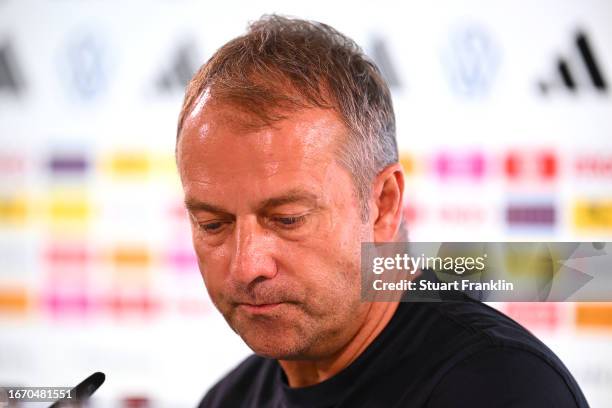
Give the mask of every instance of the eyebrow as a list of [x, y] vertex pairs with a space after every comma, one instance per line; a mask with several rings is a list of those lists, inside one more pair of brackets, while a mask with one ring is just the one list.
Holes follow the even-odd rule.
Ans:
[[187, 198], [184, 203], [187, 210], [192, 211], [205, 211], [213, 213], [225, 213], [229, 214], [229, 212], [222, 208], [214, 205], [191, 198]]
[[[311, 205], [314, 207], [319, 207], [319, 199], [315, 194], [299, 188], [290, 190], [278, 196], [269, 198], [257, 204], [258, 211], [263, 211], [287, 204], [299, 203], [303, 203]], [[230, 214], [229, 211], [219, 206], [201, 201], [193, 198], [187, 198], [185, 201], [185, 207], [190, 211], [203, 211], [220, 214]]]

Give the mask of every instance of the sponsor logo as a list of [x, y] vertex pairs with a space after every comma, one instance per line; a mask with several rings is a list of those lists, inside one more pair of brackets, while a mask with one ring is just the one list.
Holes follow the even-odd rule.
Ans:
[[561, 309], [562, 305], [556, 303], [534, 302], [510, 302], [506, 304], [505, 313], [515, 320], [531, 330], [536, 330], [540, 329], [547, 330], [553, 330], [559, 327], [561, 318]]
[[48, 218], [48, 222], [54, 227], [59, 229], [66, 228], [71, 226], [76, 227], [84, 227], [89, 220], [93, 211], [92, 205], [84, 192], [68, 190], [59, 190], [50, 193], [47, 203], [47, 209], [46, 214]]
[[75, 243], [76, 244], [53, 244], [47, 248], [45, 255], [48, 265], [52, 267], [76, 267], [81, 268], [86, 266], [91, 260], [91, 255], [87, 248], [83, 245]]
[[63, 317], [84, 317], [91, 312], [95, 305], [92, 298], [86, 293], [84, 289], [80, 287], [63, 288], [55, 287], [46, 290], [41, 296], [41, 306], [51, 315], [56, 318]]
[[149, 174], [151, 167], [151, 160], [148, 155], [137, 151], [131, 152], [124, 151], [126, 152], [118, 152], [109, 157], [105, 162], [105, 167], [114, 177], [144, 177]]
[[575, 316], [576, 320], [576, 325], [578, 328], [605, 329], [609, 330], [612, 329], [612, 306], [605, 304], [586, 304], [576, 303], [576, 312]]
[[28, 214], [28, 207], [25, 198], [17, 196], [0, 196], [0, 224], [22, 224], [26, 221]]
[[574, 223], [576, 228], [581, 229], [601, 229], [608, 230], [612, 229], [612, 200], [600, 200], [596, 201], [577, 201], [574, 205]]
[[173, 248], [167, 255], [166, 261], [168, 265], [172, 266], [175, 271], [183, 273], [184, 272], [191, 272], [198, 271], [198, 265], [196, 256], [194, 251], [192, 247], [187, 245]]
[[399, 75], [387, 46], [387, 44], [381, 37], [373, 37], [370, 41], [369, 53], [384, 77], [388, 85], [392, 89], [399, 89], [403, 86]]
[[147, 248], [138, 246], [128, 247], [123, 246], [115, 249], [111, 255], [111, 259], [116, 268], [138, 268], [136, 269], [147, 268], [151, 263], [151, 255], [147, 249]]
[[553, 78], [550, 80], [543, 80], [538, 83], [538, 87], [542, 94], [547, 94], [556, 89], [560, 89], [572, 93], [578, 93], [579, 90], [590, 91], [594, 91], [598, 93], [607, 93], [608, 85], [600, 64], [597, 59], [588, 36], [584, 31], [577, 31], [574, 36], [573, 47], [568, 57], [560, 57], [555, 60]]
[[107, 90], [109, 83], [110, 60], [108, 47], [100, 35], [88, 31], [83, 33], [72, 33], [60, 54], [59, 74], [69, 92], [80, 101], [93, 101], [97, 99]]
[[401, 152], [399, 156], [399, 161], [406, 175], [411, 175], [414, 173], [415, 169], [415, 161], [414, 157], [410, 154], [405, 152]]
[[405, 205], [402, 211], [402, 215], [403, 219], [408, 225], [412, 225], [419, 221], [423, 221], [425, 217], [425, 210], [411, 203]]
[[515, 205], [509, 205], [506, 210], [506, 220], [508, 225], [513, 226], [553, 226], [556, 221], [556, 208], [551, 204], [541, 204]]
[[158, 92], [164, 94], [178, 92], [182, 93], [189, 81], [196, 71], [199, 65], [197, 56], [195, 52], [196, 48], [193, 43], [187, 42], [178, 46], [171, 57], [170, 63], [162, 69], [155, 81], [155, 86]]
[[540, 181], [551, 181], [556, 178], [558, 165], [556, 155], [551, 152], [541, 151], [543, 152], [511, 152], [507, 154], [504, 160], [504, 168], [507, 179], [514, 181], [520, 181], [530, 179]]
[[16, 95], [20, 94], [24, 88], [24, 84], [21, 73], [17, 63], [15, 54], [10, 43], [6, 42], [0, 45], [0, 94], [5, 93]]
[[441, 222], [448, 223], [464, 224], [467, 223], [484, 223], [486, 218], [485, 209], [473, 205], [467, 206], [453, 205], [455, 206], [446, 206], [439, 209], [439, 217]]
[[24, 173], [25, 165], [25, 159], [23, 156], [12, 153], [4, 152], [0, 152], [0, 175], [5, 176], [12, 176]]
[[47, 163], [48, 170], [53, 176], [70, 175], [81, 175], [87, 172], [90, 165], [89, 161], [85, 156], [78, 154], [57, 153], [50, 156]]
[[22, 314], [28, 311], [29, 301], [27, 292], [25, 288], [4, 287], [0, 287], [0, 313], [5, 314]]
[[123, 317], [133, 315], [144, 317], [150, 317], [158, 312], [160, 308], [160, 300], [152, 297], [150, 294], [145, 291], [135, 291], [135, 293], [112, 293], [107, 300], [107, 304], [109, 311], [117, 317]]
[[442, 55], [442, 61], [451, 89], [460, 96], [467, 97], [481, 97], [486, 95], [490, 90], [495, 78], [500, 60], [500, 51], [495, 42], [485, 29], [477, 25], [470, 25], [453, 30], [450, 34], [449, 42]]
[[433, 163], [435, 171], [441, 179], [446, 179], [456, 177], [474, 180], [479, 180], [483, 178], [485, 171], [485, 159], [483, 154], [479, 152], [455, 153], [443, 152], [435, 156]]
[[612, 178], [612, 154], [605, 155], [593, 154], [589, 155], [582, 155], [576, 158], [575, 165], [575, 170], [577, 175], [582, 176], [605, 178]]

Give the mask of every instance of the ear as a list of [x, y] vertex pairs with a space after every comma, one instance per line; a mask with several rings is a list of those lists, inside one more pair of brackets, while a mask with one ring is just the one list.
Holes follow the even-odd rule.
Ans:
[[401, 222], [403, 203], [404, 181], [404, 176], [402, 168], [398, 162], [387, 167], [377, 175], [373, 184], [371, 216], [373, 217], [373, 233], [375, 242], [391, 242], [395, 240]]

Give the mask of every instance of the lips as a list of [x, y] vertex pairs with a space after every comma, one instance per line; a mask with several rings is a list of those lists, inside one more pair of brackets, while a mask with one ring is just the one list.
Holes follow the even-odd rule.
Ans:
[[277, 303], [263, 303], [255, 304], [243, 303], [239, 304], [239, 307], [253, 314], [263, 314], [271, 312], [278, 308], [280, 306], [284, 304], [284, 302], [279, 302]]

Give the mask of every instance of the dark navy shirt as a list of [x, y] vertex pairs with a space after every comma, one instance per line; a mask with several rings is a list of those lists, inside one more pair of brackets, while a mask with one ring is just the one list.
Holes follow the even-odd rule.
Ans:
[[200, 407], [385, 407], [464, 407], [469, 408], [542, 407], [588, 407], [586, 400], [571, 374], [553, 352], [523, 327], [503, 314], [483, 303], [459, 295], [458, 300], [438, 302], [401, 303], [388, 325], [360, 356], [343, 370], [327, 380], [311, 386], [300, 388], [290, 388], [283, 371], [277, 361], [253, 355], [249, 357], [211, 389], [200, 403]]

